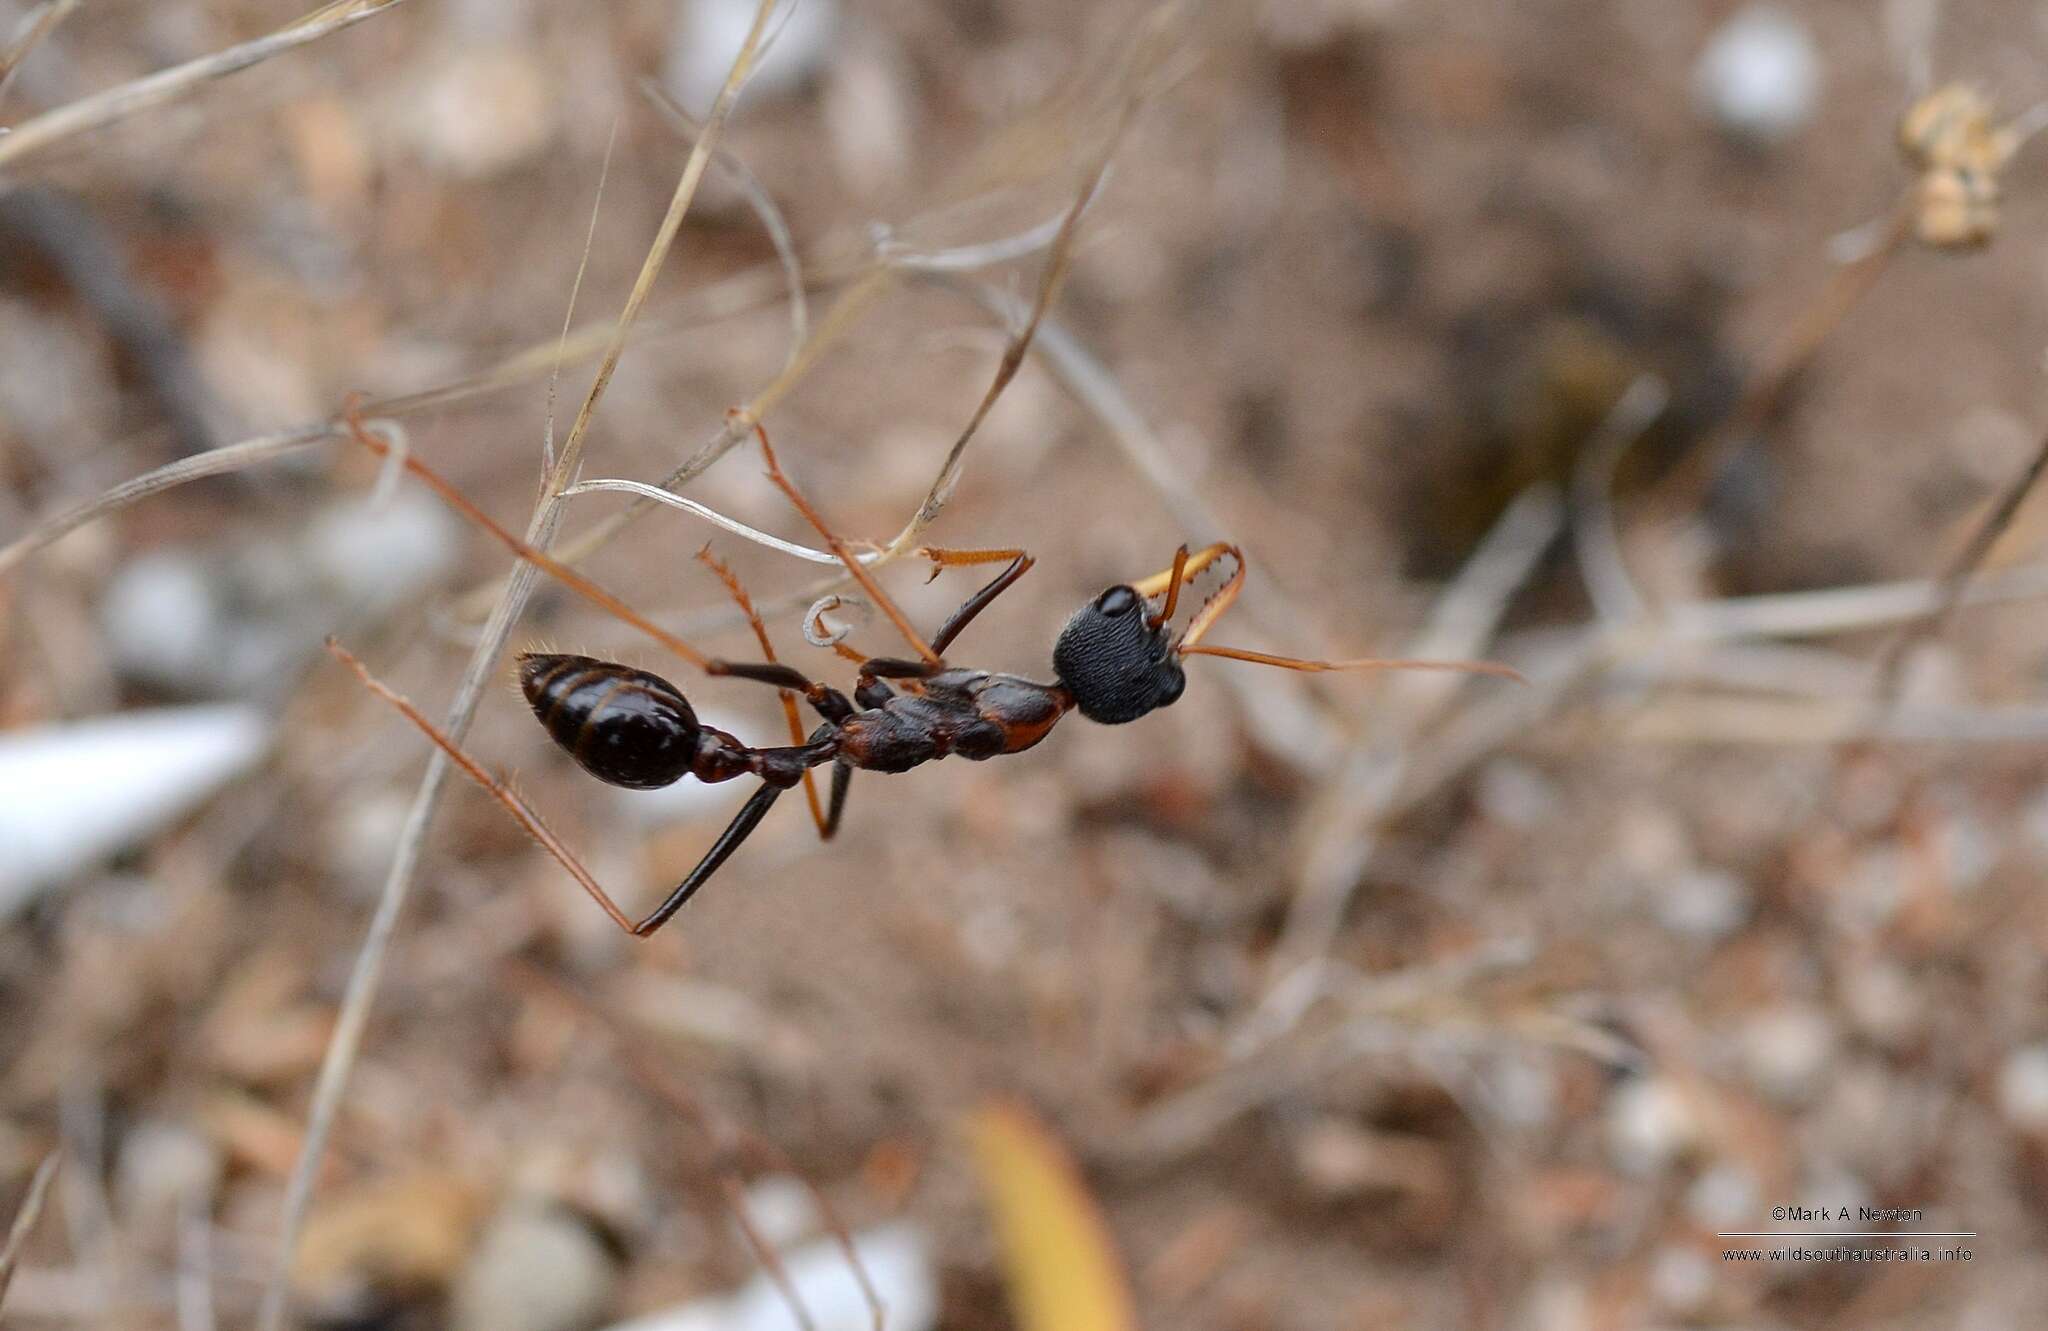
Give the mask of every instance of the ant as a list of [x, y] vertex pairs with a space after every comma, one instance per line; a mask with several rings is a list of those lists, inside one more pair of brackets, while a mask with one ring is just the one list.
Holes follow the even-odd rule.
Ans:
[[[512, 534], [426, 465], [367, 430], [351, 404], [343, 419], [355, 441], [418, 476], [454, 508], [525, 560], [710, 675], [752, 680], [780, 688], [793, 743], [759, 748], [699, 721], [680, 689], [659, 675], [588, 656], [532, 651], [517, 658], [520, 688], [542, 727], [592, 777], [627, 789], [658, 789], [689, 776], [708, 783], [755, 776], [762, 783], [687, 877], [643, 919], [632, 920], [517, 793], [482, 767], [406, 699], [387, 687], [332, 637], [326, 646], [493, 796], [623, 930], [644, 938], [665, 924], [737, 850], [784, 792], [802, 783], [821, 839], [837, 832], [854, 770], [896, 773], [951, 756], [980, 761], [1036, 747], [1069, 710], [1102, 724], [1128, 723], [1179, 700], [1185, 688], [1184, 657], [1209, 655], [1303, 671], [1445, 669], [1521, 678], [1512, 668], [1491, 663], [1376, 659], [1302, 660], [1201, 642], [1243, 588], [1247, 565], [1238, 547], [1221, 541], [1193, 553], [1183, 544], [1166, 571], [1103, 591], [1073, 614], [1054, 643], [1052, 683], [947, 664], [943, 654], [975, 618], [1034, 565], [1022, 549], [961, 550], [921, 547], [935, 578], [947, 567], [1007, 562], [1005, 568], [957, 609], [927, 643], [782, 470], [763, 426], [754, 426], [770, 477], [913, 648], [918, 659], [864, 656], [841, 643], [835, 649], [859, 666], [852, 698], [778, 661], [761, 618], [735, 575], [704, 548], [698, 556], [718, 575], [746, 617], [766, 659], [757, 663], [711, 659], [659, 627], [583, 575]], [[1170, 629], [1183, 586], [1224, 558], [1234, 566], [1227, 582], [1202, 605], [1178, 637]], [[829, 802], [821, 809], [810, 769], [832, 765]], [[822, 720], [806, 737], [795, 702], [799, 695]]]

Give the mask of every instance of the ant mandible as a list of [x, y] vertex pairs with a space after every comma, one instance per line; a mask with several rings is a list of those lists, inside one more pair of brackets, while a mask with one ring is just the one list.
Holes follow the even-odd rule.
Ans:
[[[762, 783], [685, 879], [645, 918], [632, 920], [523, 799], [330, 637], [326, 646], [493, 796], [622, 929], [644, 938], [666, 923], [738, 848], [785, 790], [802, 783], [821, 839], [837, 831], [854, 770], [899, 773], [952, 755], [978, 761], [1032, 749], [1070, 709], [1104, 725], [1130, 722], [1177, 701], [1185, 688], [1184, 657], [1209, 655], [1297, 670], [1440, 669], [1519, 677], [1510, 667], [1484, 662], [1375, 659], [1305, 660], [1201, 643], [1242, 589], [1247, 565], [1238, 547], [1220, 542], [1193, 553], [1181, 545], [1167, 571], [1107, 589], [1072, 614], [1053, 647], [1054, 683], [947, 664], [943, 655], [963, 630], [1034, 565], [1026, 551], [920, 548], [935, 577], [947, 567], [1007, 562], [1002, 571], [961, 605], [927, 643], [782, 470], [764, 428], [754, 427], [770, 477], [913, 648], [918, 659], [864, 656], [841, 643], [836, 650], [859, 666], [852, 698], [778, 661], [761, 619], [735, 575], [705, 550], [698, 555], [719, 577], [751, 625], [766, 661], [737, 663], [705, 656], [581, 574], [509, 532], [432, 469], [401, 449], [396, 459], [457, 510], [527, 561], [708, 674], [756, 681], [780, 688], [792, 744], [757, 748], [699, 721], [680, 689], [659, 675], [588, 656], [529, 651], [517, 660], [521, 691], [550, 737], [597, 779], [632, 790], [665, 787], [689, 775], [708, 783], [755, 775]], [[1234, 565], [1227, 582], [1202, 605], [1178, 637], [1170, 629], [1182, 589], [1211, 564], [1226, 558]], [[352, 405], [343, 418], [354, 440], [390, 459], [393, 447], [363, 426]], [[821, 808], [810, 770], [830, 763], [833, 769], [829, 803]], [[800, 695], [822, 722], [806, 737], [795, 705]]]

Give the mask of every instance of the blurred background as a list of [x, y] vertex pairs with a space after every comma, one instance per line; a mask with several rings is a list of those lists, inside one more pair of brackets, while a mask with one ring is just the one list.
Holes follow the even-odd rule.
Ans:
[[[789, 471], [848, 538], [889, 543], [923, 503], [1053, 262], [1066, 272], [1032, 347], [913, 543], [1031, 549], [1039, 564], [952, 649], [955, 661], [1043, 678], [1064, 616], [1104, 587], [1163, 569], [1179, 542], [1236, 541], [1253, 577], [1214, 641], [1308, 656], [1489, 656], [1530, 677], [1304, 675], [1198, 659], [1178, 705], [1123, 728], [1072, 719], [1026, 756], [859, 779], [833, 843], [788, 799], [672, 926], [627, 940], [483, 792], [456, 777], [422, 829], [409, 821], [430, 745], [319, 648], [333, 632], [431, 716], [447, 712], [511, 561], [499, 544], [331, 426], [352, 395], [495, 518], [523, 530], [748, 24], [743, 0], [362, 0], [318, 11], [304, 43], [139, 103], [133, 81], [262, 39], [301, 17], [283, 0], [0, 4], [0, 752], [0, 1222], [63, 1149], [1, 1280], [9, 1326], [252, 1327], [270, 1287], [303, 1327], [687, 1331], [874, 1325], [846, 1246], [901, 1330], [2027, 1326], [2048, 1287], [2048, 796], [2042, 507], [2025, 499], [2047, 421], [2048, 179], [2034, 129], [2048, 16], [2038, 4], [1455, 4], [1314, 0], [1260, 7], [800, 0], [745, 90], [583, 443], [581, 476], [656, 482], [696, 458], [689, 498], [789, 541], [816, 543], [723, 422], [756, 403]], [[688, 871], [749, 792], [739, 783], [633, 795], [591, 781], [550, 743], [512, 687], [510, 653], [542, 643], [660, 671], [712, 722], [763, 745], [784, 735], [768, 689], [707, 678], [544, 579], [488, 670], [466, 746], [518, 787], [633, 913]], [[715, 655], [757, 655], [699, 547], [733, 564], [787, 661], [844, 687], [851, 670], [802, 632], [832, 573], [679, 512], [597, 492], [558, 504], [557, 545], [637, 608]], [[1733, 1231], [1960, 1231], [1914, 1262], [1735, 1261]], [[928, 630], [979, 583], [906, 556], [879, 575]], [[851, 617], [863, 651], [902, 655], [884, 619]], [[1054, 232], [1108, 160], [1068, 246]]]

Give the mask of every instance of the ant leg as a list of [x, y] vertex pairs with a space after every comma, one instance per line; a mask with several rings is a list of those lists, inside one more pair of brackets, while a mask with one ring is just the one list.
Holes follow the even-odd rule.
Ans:
[[1007, 558], [1010, 564], [994, 579], [976, 592], [945, 621], [932, 640], [933, 650], [942, 655], [978, 614], [1030, 570], [1035, 561], [1022, 550], [951, 551], [927, 548], [919, 552], [934, 561], [934, 574], [945, 566], [987, 563]]
[[836, 832], [843, 815], [853, 770], [850, 765], [840, 762], [834, 764], [827, 819], [822, 832], [823, 839], [830, 840]]
[[[739, 667], [718, 660], [705, 663], [706, 673], [735, 675], [777, 685], [792, 742], [800, 747], [806, 739], [796, 704], [797, 693], [801, 691], [828, 722], [845, 719], [831, 715], [832, 701], [824, 695], [829, 691], [779, 662], [764, 624], [745, 589], [730, 567], [712, 555], [708, 543], [698, 551], [697, 558], [715, 573], [748, 620], [765, 657], [768, 669]], [[802, 778], [808, 808], [822, 839], [829, 836], [825, 811], [821, 806], [814, 779], [807, 767]]]
[[781, 469], [764, 427], [756, 422], [754, 429], [762, 450], [770, 478], [814, 528], [854, 579], [892, 622], [921, 658], [935, 667], [941, 664], [939, 655], [924, 641], [843, 540], [832, 531], [820, 514], [797, 489]]
[[494, 777], [427, 718], [410, 701], [375, 678], [361, 662], [330, 636], [326, 641], [327, 650], [350, 668], [366, 687], [392, 705], [437, 746], [468, 776], [502, 804], [524, 830], [582, 886], [612, 921], [628, 933], [642, 932], [525, 801], [504, 782]]
[[363, 425], [354, 396], [344, 409], [343, 421], [354, 439], [382, 459], [394, 460], [434, 490], [449, 505], [510, 549], [513, 553], [624, 622], [642, 631], [684, 660], [701, 668], [710, 660], [677, 637], [654, 624], [610, 592], [512, 533], [476, 506], [460, 490], [409, 452], [395, 452], [389, 443], [377, 437]]
[[706, 673], [768, 684], [782, 690], [801, 692], [822, 718], [837, 723], [853, 713], [854, 707], [838, 689], [810, 681], [793, 667], [777, 662], [757, 663], [714, 660]]
[[[1011, 558], [1010, 566], [972, 596], [948, 618], [932, 641], [934, 648], [941, 654], [973, 620], [977, 615], [1026, 573], [1035, 563], [1024, 551], [979, 551], [957, 552], [926, 550], [927, 556], [965, 555], [970, 557], [950, 559], [943, 562], [963, 564], [993, 562], [995, 558]], [[943, 660], [908, 661], [899, 658], [877, 657], [861, 661], [862, 686], [879, 679], [920, 679], [932, 677], [945, 667]], [[862, 702], [864, 706], [880, 704]]]
[[637, 924], [628, 926], [634, 935], [642, 937], [650, 935], [670, 919], [731, 855], [759, 824], [784, 788], [765, 782], [743, 807], [692, 871], [665, 900]]

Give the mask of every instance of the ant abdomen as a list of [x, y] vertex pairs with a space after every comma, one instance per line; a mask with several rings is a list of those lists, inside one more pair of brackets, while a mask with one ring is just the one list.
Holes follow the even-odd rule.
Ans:
[[681, 691], [659, 675], [580, 655], [528, 653], [519, 658], [519, 679], [526, 699], [545, 729], [588, 773], [610, 784], [637, 790], [665, 787], [691, 773], [701, 727]]

